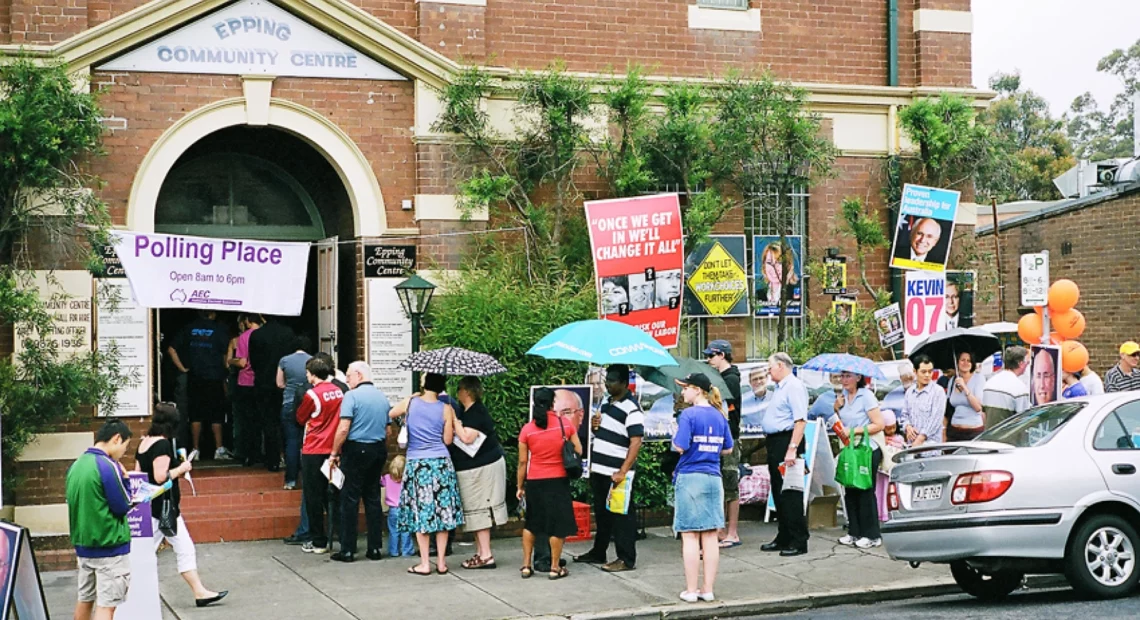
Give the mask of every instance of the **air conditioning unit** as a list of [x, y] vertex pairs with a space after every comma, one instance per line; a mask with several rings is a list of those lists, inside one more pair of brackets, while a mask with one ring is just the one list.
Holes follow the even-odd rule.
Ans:
[[1120, 166], [1115, 163], [1098, 163], [1096, 166], [1096, 184], [1103, 186], [1109, 186], [1116, 183]]

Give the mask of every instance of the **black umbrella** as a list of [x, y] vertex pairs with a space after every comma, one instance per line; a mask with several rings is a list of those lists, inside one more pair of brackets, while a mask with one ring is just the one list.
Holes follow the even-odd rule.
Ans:
[[448, 347], [439, 349], [418, 352], [399, 364], [398, 369], [454, 376], [487, 376], [507, 372], [506, 368], [492, 356], [456, 347]]
[[957, 369], [957, 355], [964, 351], [970, 351], [976, 360], [981, 360], [1001, 350], [1001, 343], [998, 337], [983, 328], [963, 328], [959, 327], [938, 332], [918, 344], [908, 357], [913, 361], [919, 355], [926, 355], [933, 361], [935, 368], [943, 370], [950, 369]]

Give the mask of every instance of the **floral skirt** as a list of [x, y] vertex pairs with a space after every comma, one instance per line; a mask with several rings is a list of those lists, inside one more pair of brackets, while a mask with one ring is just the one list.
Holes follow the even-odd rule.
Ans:
[[457, 477], [449, 458], [429, 458], [425, 459], [409, 459], [406, 465], [400, 501], [397, 529], [401, 532], [414, 533], [429, 533], [453, 530], [464, 523], [462, 506]]

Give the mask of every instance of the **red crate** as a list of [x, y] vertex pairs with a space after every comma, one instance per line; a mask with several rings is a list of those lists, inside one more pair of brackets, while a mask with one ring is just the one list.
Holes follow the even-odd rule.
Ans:
[[574, 501], [573, 504], [574, 514], [578, 529], [575, 535], [567, 537], [566, 542], [579, 542], [591, 540], [591, 508], [589, 504]]

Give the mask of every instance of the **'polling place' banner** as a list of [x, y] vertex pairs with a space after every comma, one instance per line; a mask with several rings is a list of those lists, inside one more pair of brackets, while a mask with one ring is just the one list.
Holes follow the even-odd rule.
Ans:
[[638, 327], [650, 334], [664, 347], [677, 347], [681, 311], [684, 257], [683, 238], [679, 201], [677, 194], [662, 194], [653, 196], [586, 202], [585, 207], [601, 305], [600, 318], [617, 321]]
[[308, 266], [309, 244], [220, 239], [165, 234], [116, 231], [112, 233], [112, 242], [128, 278], [135, 299], [146, 308], [192, 308], [222, 311], [244, 311], [296, 317], [301, 312]]

